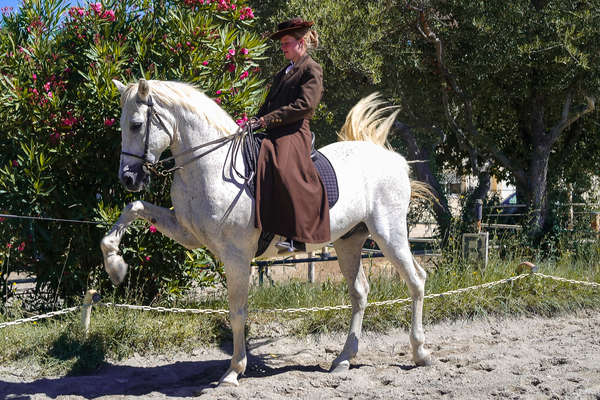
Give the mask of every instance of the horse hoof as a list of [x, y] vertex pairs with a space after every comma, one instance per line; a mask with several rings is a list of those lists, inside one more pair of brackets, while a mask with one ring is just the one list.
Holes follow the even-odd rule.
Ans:
[[337, 374], [341, 373], [346, 372], [348, 371], [350, 367], [350, 363], [347, 359], [338, 363], [334, 363], [330, 369], [330, 373]]
[[223, 375], [219, 382], [219, 386], [239, 386], [239, 383], [237, 377], [237, 373], [234, 371], [229, 371]]
[[428, 353], [423, 356], [418, 358], [415, 358], [415, 363], [418, 367], [422, 367], [429, 366], [432, 364], [432, 358], [430, 354]]

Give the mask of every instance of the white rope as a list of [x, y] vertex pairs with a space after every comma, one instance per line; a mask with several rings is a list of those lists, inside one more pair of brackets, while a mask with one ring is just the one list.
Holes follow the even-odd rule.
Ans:
[[80, 306], [76, 306], [69, 308], [52, 312], [45, 314], [31, 317], [17, 320], [8, 322], [0, 323], [0, 329], [5, 327], [10, 326], [18, 325], [23, 323], [37, 321], [43, 319], [65, 314], [79, 310]]
[[564, 282], [574, 284], [588, 286], [596, 287], [600, 287], [600, 283], [593, 282], [587, 281], [580, 281], [559, 277], [547, 275], [540, 273], [534, 273], [532, 274], [542, 278], [543, 278], [555, 280], [560, 282]]
[[110, 224], [102, 221], [91, 221], [79, 220], [65, 219], [45, 217], [30, 216], [26, 216], [7, 214], [0, 214], [0, 218], [8, 218], [21, 219], [38, 220], [60, 222], [82, 223], [87, 224], [104, 225], [108, 225]]
[[[424, 296], [424, 300], [447, 296], [485, 288], [490, 288], [498, 285], [515, 281], [531, 276], [536, 276], [541, 278], [554, 280], [560, 282], [569, 283], [578, 285], [591, 286], [596, 288], [600, 287], [600, 283], [585, 281], [580, 281], [537, 273], [526, 273], [496, 281], [459, 289]], [[225, 315], [229, 313], [229, 310], [223, 309], [197, 309], [177, 308], [155, 307], [109, 303], [97, 303], [93, 305], [145, 311], [199, 314], [220, 314]], [[306, 307], [282, 309], [283, 308], [249, 310], [249, 313], [300, 313], [351, 309], [353, 305], [336, 305], [338, 306]], [[2, 323], [0, 323], [0, 329], [5, 327], [39, 320], [73, 312], [81, 308], [81, 306], [77, 306], [66, 309], [28, 318]], [[391, 305], [412, 302], [411, 298], [398, 299], [372, 302], [367, 303], [367, 307]], [[89, 304], [84, 304], [84, 306], [89, 306]]]

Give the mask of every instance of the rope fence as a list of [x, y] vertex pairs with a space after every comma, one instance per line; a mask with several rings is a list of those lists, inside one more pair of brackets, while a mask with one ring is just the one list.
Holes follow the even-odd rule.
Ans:
[[[143, 311], [196, 314], [217, 314], [226, 315], [230, 311], [226, 309], [197, 309], [157, 307], [110, 303], [100, 303], [100, 297], [95, 290], [89, 290], [86, 294], [82, 305], [27, 318], [1, 323], [0, 328], [27, 323], [66, 314], [82, 309], [82, 325], [87, 335], [91, 316], [92, 305]], [[490, 288], [499, 285], [514, 282], [529, 277], [535, 277], [552, 280], [564, 283], [600, 288], [600, 283], [587, 281], [581, 281], [539, 273], [535, 265], [528, 263], [523, 263], [519, 266], [520, 270], [529, 269], [529, 271], [512, 277], [477, 285], [424, 296], [425, 300], [465, 293], [471, 291]], [[351, 309], [353, 305], [337, 305], [333, 306], [313, 307], [261, 309], [249, 310], [250, 314], [269, 313], [279, 313], [283, 314], [302, 313]], [[396, 299], [372, 302], [367, 303], [367, 307], [385, 306], [412, 302], [411, 298]]]

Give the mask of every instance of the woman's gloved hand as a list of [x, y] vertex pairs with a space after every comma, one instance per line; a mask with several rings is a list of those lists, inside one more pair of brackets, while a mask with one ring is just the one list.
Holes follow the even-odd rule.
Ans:
[[261, 129], [265, 127], [264, 119], [262, 118], [252, 117], [248, 122], [249, 126], [252, 131], [255, 131]]

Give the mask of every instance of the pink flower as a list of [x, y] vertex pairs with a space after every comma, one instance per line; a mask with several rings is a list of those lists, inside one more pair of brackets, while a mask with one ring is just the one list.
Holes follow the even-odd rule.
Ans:
[[241, 81], [242, 80], [248, 77], [249, 73], [248, 75], [248, 71], [244, 71], [240, 76]]
[[228, 52], [231, 56], [234, 56], [235, 54], [235, 49], [229, 49]]
[[54, 132], [54, 133], [50, 135], [50, 142], [53, 144], [57, 144], [60, 140], [61, 136], [59, 132]]
[[48, 92], [50, 91], [50, 82], [46, 82], [48, 83], [44, 84], [44, 86], [43, 86], [47, 93]]
[[74, 125], [77, 121], [78, 120], [74, 117], [68, 116], [70, 117], [63, 118], [61, 121], [65, 126], [70, 127]]
[[13, 167], [17, 167], [19, 166], [19, 162], [16, 160], [12, 160], [12, 163], [11, 163]]
[[246, 48], [241, 48], [240, 51], [241, 54], [246, 55], [249, 53], [248, 49]]
[[90, 5], [90, 8], [94, 10], [96, 13], [100, 14], [102, 11], [102, 4], [99, 2], [95, 3], [91, 3]]
[[37, 76], [34, 72], [32, 75], [32, 78], [34, 81], [37, 80]]
[[151, 257], [149, 256], [147, 256], [143, 259], [147, 262], [151, 260]]
[[202, 65], [207, 66], [209, 64], [208, 61], [204, 61], [203, 60]]
[[149, 230], [151, 233], [155, 233], [157, 232], [157, 228], [153, 225], [150, 225]]
[[243, 113], [242, 118], [236, 120], [236, 123], [241, 127], [245, 126], [245, 125], [248, 120], [247, 114], [244, 114]]
[[47, 93], [48, 97], [51, 98], [53, 97], [53, 93], [51, 91]]
[[223, 92], [221, 90], [217, 90], [215, 93], [218, 95], [219, 95]]
[[106, 118], [104, 122], [104, 125], [108, 127], [112, 126], [115, 122], [115, 119], [113, 118]]
[[103, 14], [103, 18], [107, 19], [109, 21], [115, 21], [116, 17], [115, 18], [115, 14], [113, 10], [106, 10]]
[[249, 7], [245, 7], [240, 10], [240, 20], [249, 19], [253, 19], [254, 17], [253, 10]]
[[21, 242], [21, 244], [17, 247], [19, 248], [17, 248], [19, 252], [22, 252], [25, 248], [26, 245], [25, 242]]
[[11, 243], [7, 243], [6, 247], [10, 249], [11, 247], [12, 249], [12, 244]]
[[231, 72], [235, 72], [236, 67], [234, 63], [229, 63], [227, 67], [230, 73]]
[[32, 88], [32, 93], [34, 93], [36, 95], [40, 94], [39, 93], [37, 89], [35, 87], [33, 90]]
[[220, 105], [221, 103], [221, 98], [216, 98], [214, 101], [218, 104]]

